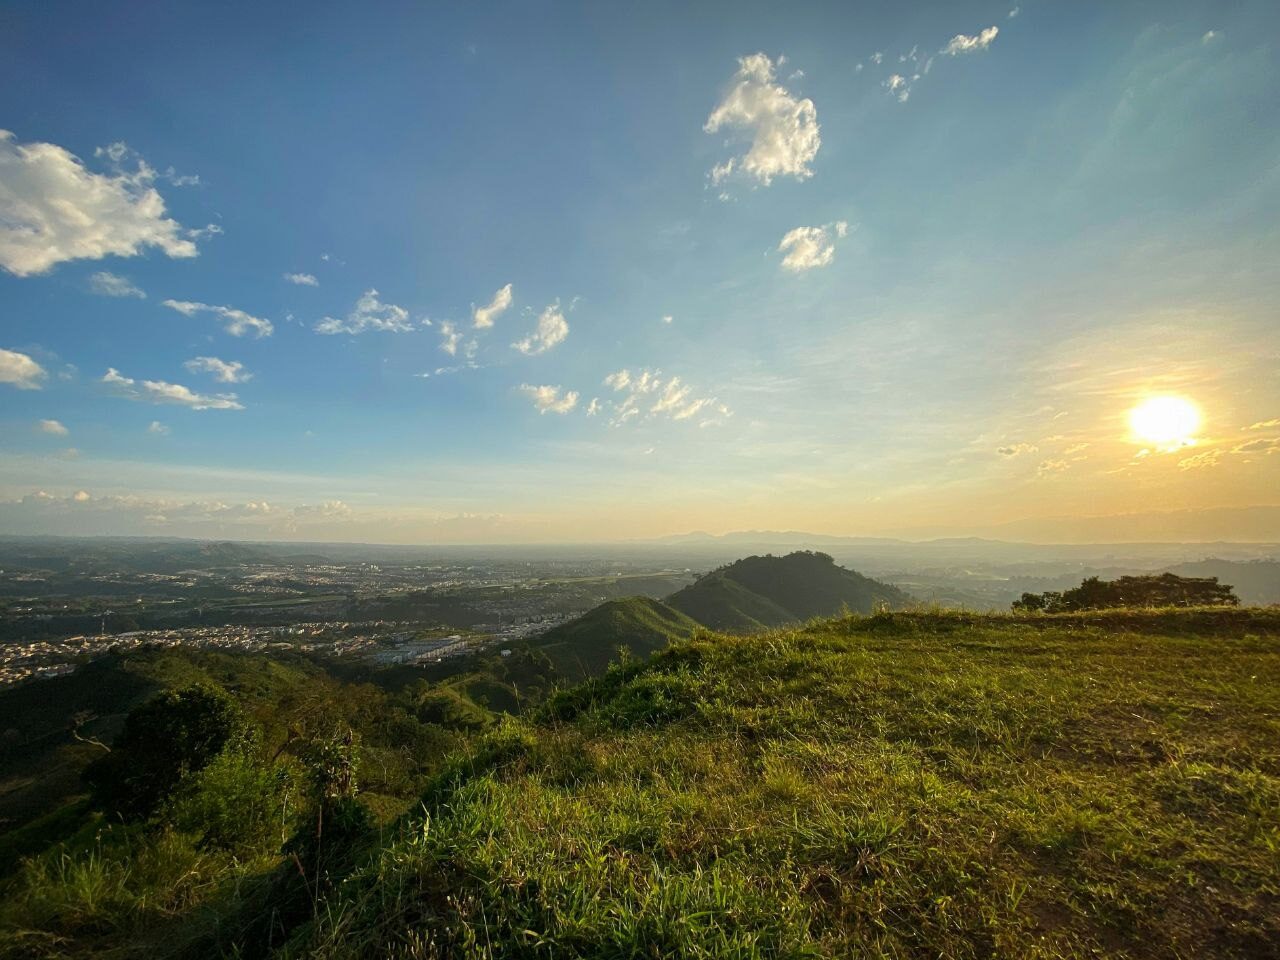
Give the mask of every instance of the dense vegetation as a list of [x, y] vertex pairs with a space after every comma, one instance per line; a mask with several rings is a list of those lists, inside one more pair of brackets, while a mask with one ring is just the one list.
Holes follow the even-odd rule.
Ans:
[[1237, 606], [1239, 601], [1231, 586], [1219, 583], [1217, 577], [1187, 577], [1165, 572], [1160, 575], [1122, 576], [1110, 582], [1095, 576], [1085, 579], [1080, 586], [1063, 592], [1025, 593], [1011, 605], [1014, 611], [1042, 611], [1050, 613], [1097, 609], [1220, 606]]
[[801, 622], [816, 617], [829, 617], [845, 612], [868, 613], [880, 608], [899, 608], [910, 602], [911, 598], [898, 589], [839, 566], [825, 553], [799, 551], [782, 557], [752, 556], [718, 569], [666, 598], [666, 604], [701, 624], [716, 630], [743, 632]]
[[618, 658], [619, 648], [626, 649], [631, 656], [645, 657], [674, 641], [689, 638], [700, 627], [697, 622], [663, 603], [648, 597], [633, 597], [607, 602], [576, 619], [546, 632], [534, 641], [537, 649], [546, 654], [564, 677], [577, 680], [602, 674], [610, 663]]
[[[28, 858], [6, 884], [0, 915], [0, 952], [13, 956], [525, 956], [1280, 957], [1280, 611], [1221, 608], [996, 617], [931, 613], [876, 614], [739, 637], [703, 635], [550, 696], [536, 709], [421, 748], [425, 771], [403, 813], [374, 809], [384, 780], [376, 723], [348, 710], [350, 724], [283, 741], [247, 682], [232, 695], [257, 734], [229, 736], [217, 760], [188, 775], [145, 822], [102, 820]], [[416, 689], [370, 687], [378, 711], [411, 711]], [[226, 818], [227, 809], [279, 811], [269, 819]]]

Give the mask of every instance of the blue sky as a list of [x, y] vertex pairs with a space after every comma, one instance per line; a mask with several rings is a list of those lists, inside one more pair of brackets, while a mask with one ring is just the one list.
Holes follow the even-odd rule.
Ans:
[[[836, 533], [968, 533], [1012, 519], [1273, 504], [1280, 485], [1280, 289], [1280, 12], [1273, 3], [1021, 3], [689, 5], [10, 3], [0, 18], [0, 253], [0, 523], [14, 532], [96, 532], [429, 542], [606, 539], [701, 529], [800, 528]], [[1127, 412], [1149, 395], [1189, 399], [1203, 422], [1167, 450], [1132, 435]]]

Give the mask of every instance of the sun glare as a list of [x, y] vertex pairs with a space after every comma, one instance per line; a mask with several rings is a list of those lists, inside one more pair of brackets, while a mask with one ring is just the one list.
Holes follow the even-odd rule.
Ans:
[[1199, 407], [1191, 401], [1178, 396], [1157, 396], [1144, 400], [1130, 411], [1129, 418], [1130, 427], [1135, 439], [1163, 450], [1175, 449], [1194, 444], [1202, 417]]

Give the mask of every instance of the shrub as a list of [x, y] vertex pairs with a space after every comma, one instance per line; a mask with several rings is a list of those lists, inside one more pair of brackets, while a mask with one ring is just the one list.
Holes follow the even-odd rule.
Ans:
[[128, 820], [146, 819], [167, 799], [186, 775], [203, 769], [218, 756], [229, 743], [249, 736], [248, 723], [234, 701], [222, 690], [204, 686], [196, 686], [164, 693], [132, 710], [110, 752], [92, 764], [85, 772], [95, 802], [107, 812]]

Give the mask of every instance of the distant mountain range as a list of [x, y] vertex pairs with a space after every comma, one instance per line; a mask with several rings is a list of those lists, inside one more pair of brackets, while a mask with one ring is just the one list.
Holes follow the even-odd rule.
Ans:
[[827, 554], [803, 551], [781, 556], [751, 556], [713, 571], [661, 601], [646, 597], [631, 597], [602, 604], [577, 619], [553, 629], [531, 642], [548, 655], [565, 676], [575, 679], [601, 674], [622, 646], [642, 658], [676, 640], [690, 636], [700, 626], [723, 632], [751, 632], [849, 612], [869, 613], [881, 606], [902, 607], [912, 600], [905, 592], [837, 565]]

